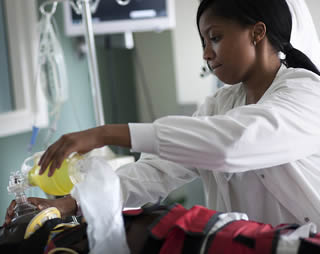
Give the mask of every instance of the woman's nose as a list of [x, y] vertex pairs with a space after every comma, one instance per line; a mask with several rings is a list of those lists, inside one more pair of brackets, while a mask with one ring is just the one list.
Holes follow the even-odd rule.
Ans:
[[212, 60], [216, 57], [216, 53], [215, 52], [210, 45], [206, 45], [204, 48], [203, 55], [203, 59], [206, 61]]

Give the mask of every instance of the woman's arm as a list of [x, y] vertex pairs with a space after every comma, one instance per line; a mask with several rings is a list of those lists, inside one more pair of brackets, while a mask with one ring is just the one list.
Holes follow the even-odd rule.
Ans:
[[155, 131], [154, 144], [148, 146], [154, 148], [154, 151], [143, 150], [140, 152], [151, 152], [157, 154], [162, 158], [187, 166], [201, 168], [221, 172], [241, 172], [258, 169], [272, 167], [301, 159], [319, 152], [320, 143], [319, 139], [320, 133], [320, 83], [307, 79], [292, 80], [292, 86], [286, 87], [284, 82], [283, 87], [264, 97], [260, 103], [235, 108], [222, 115], [193, 117], [171, 116], [156, 120], [152, 127]]
[[112, 125], [106, 125], [78, 132], [63, 135], [60, 139], [50, 146], [42, 156], [39, 162], [40, 167], [41, 165], [40, 174], [42, 174], [46, 169], [52, 161], [48, 175], [52, 176], [55, 170], [60, 167], [64, 159], [68, 157], [71, 153], [76, 152], [84, 154], [96, 148], [102, 147], [106, 145], [114, 145], [126, 147], [131, 147], [131, 144], [129, 128], [127, 124], [116, 124]]

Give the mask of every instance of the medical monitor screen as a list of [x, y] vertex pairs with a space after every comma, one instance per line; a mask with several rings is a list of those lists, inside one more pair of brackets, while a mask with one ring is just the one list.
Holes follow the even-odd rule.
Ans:
[[[147, 31], [159, 31], [172, 28], [175, 24], [174, 13], [174, 0], [131, 0], [129, 4], [124, 6], [119, 5], [115, 0], [101, 0], [95, 13], [92, 14], [93, 26], [95, 34], [104, 34], [128, 32]], [[65, 31], [68, 36], [84, 35], [84, 28], [82, 24], [82, 17], [75, 12], [68, 3], [64, 3]]]

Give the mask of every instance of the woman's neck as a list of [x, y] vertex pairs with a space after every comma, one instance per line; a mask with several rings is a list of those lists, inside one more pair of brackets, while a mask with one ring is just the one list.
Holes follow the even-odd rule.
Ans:
[[270, 55], [270, 48], [264, 47], [261, 45], [262, 47], [257, 54], [257, 62], [255, 65], [248, 78], [243, 82], [246, 94], [246, 105], [253, 104], [257, 103], [267, 90], [270, 86], [274, 80], [280, 68], [281, 64], [279, 57], [276, 53]]

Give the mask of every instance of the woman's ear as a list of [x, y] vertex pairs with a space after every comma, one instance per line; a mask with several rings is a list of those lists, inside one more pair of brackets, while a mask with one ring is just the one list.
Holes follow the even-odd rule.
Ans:
[[262, 22], [257, 22], [254, 26], [252, 31], [252, 35], [253, 39], [252, 37], [254, 43], [257, 44], [262, 40], [265, 38], [266, 34], [266, 25]]

